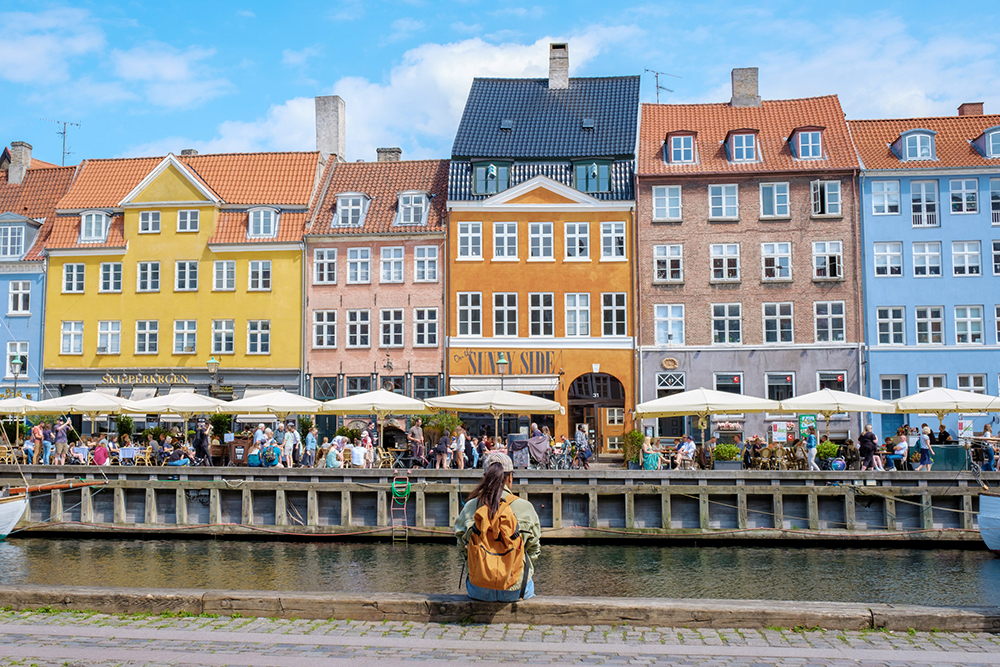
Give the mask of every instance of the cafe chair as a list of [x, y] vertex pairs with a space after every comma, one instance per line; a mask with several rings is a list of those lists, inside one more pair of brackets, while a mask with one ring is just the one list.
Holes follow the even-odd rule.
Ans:
[[772, 450], [766, 447], [760, 450], [758, 470], [772, 470], [772, 462], [771, 460]]
[[13, 464], [15, 461], [15, 455], [13, 450], [9, 446], [5, 445], [0, 445], [0, 463], [9, 464]]

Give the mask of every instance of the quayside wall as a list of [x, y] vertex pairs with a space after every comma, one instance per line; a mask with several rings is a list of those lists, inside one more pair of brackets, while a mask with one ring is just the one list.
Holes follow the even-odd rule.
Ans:
[[[904, 543], [956, 543], [980, 541], [977, 519], [980, 487], [971, 472], [888, 473], [777, 471], [572, 471], [516, 470], [513, 491], [536, 506], [546, 540], [620, 541], [627, 538], [679, 542], [694, 540], [765, 540], [890, 541]], [[463, 500], [481, 476], [478, 470], [361, 470], [209, 468], [30, 466], [21, 469], [31, 485], [67, 478], [109, 481], [105, 486], [33, 493], [19, 533], [224, 535], [291, 538], [388, 539], [405, 523], [407, 539], [448, 539]], [[402, 508], [392, 499], [393, 474], [408, 478], [411, 493]], [[0, 482], [21, 485], [18, 470], [5, 465], [0, 468]], [[1000, 485], [1000, 473], [984, 473], [982, 478], [994, 488]]]

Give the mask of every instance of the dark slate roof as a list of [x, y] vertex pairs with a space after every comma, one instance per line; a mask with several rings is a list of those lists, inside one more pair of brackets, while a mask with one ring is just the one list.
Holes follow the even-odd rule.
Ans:
[[[511, 169], [509, 186], [513, 187], [532, 178], [541, 175], [548, 177], [569, 187], [573, 187], [573, 169], [569, 162], [552, 163], [529, 162], [527, 163], [514, 163]], [[453, 160], [449, 166], [448, 199], [452, 201], [467, 201], [488, 199], [491, 195], [477, 195], [473, 193], [473, 174], [471, 162]], [[611, 192], [589, 193], [593, 198], [601, 200], [634, 200], [633, 186], [634, 164], [633, 160], [617, 160], [612, 164], [611, 175]]]
[[[597, 78], [570, 78], [567, 90], [549, 90], [547, 79], [508, 79], [474, 78], [451, 155], [456, 158], [468, 157], [530, 159], [612, 156], [632, 156], [635, 151], [639, 106], [640, 76]], [[583, 119], [594, 119], [594, 129], [583, 129]], [[511, 130], [500, 129], [503, 120], [513, 120]]]

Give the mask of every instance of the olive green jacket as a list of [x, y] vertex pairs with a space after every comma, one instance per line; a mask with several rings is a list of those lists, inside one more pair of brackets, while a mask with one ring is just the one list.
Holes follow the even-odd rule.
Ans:
[[[525, 541], [525, 548], [529, 561], [529, 579], [533, 576], [535, 562], [540, 554], [540, 541], [541, 527], [536, 511], [529, 501], [518, 498], [510, 505], [518, 522], [520, 530]], [[463, 559], [467, 559], [468, 544], [471, 537], [475, 513], [479, 506], [478, 498], [467, 501], [456, 520], [455, 529], [457, 540]], [[520, 581], [507, 590], [516, 590], [520, 588]], [[505, 495], [511, 493], [510, 489], [505, 486]]]

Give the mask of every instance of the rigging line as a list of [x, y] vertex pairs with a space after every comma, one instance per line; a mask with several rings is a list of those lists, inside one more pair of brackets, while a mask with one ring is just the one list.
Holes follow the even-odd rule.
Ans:
[[[24, 526], [10, 532], [12, 534], [40, 526], [45, 525], [60, 525], [67, 522], [54, 522], [55, 519], [76, 508], [82, 506], [83, 502], [81, 492], [81, 501], [78, 503], [65, 508], [61, 512], [56, 515], [50, 515], [48, 519]], [[91, 499], [106, 487], [101, 486], [97, 489], [91, 497]]]

